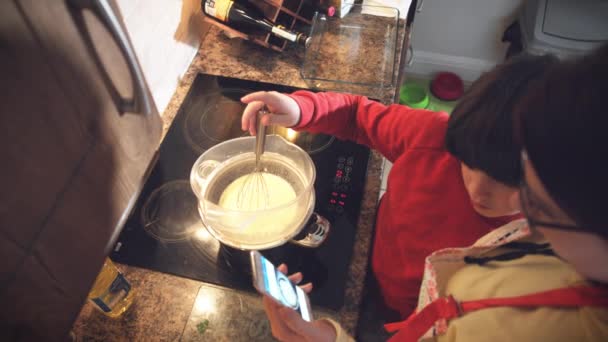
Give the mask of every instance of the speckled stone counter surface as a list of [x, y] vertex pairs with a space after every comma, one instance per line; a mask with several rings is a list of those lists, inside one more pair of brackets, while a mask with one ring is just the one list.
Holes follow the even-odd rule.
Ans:
[[[71, 336], [78, 341], [171, 341], [176, 340], [193, 341], [197, 340], [216, 341], [272, 341], [269, 324], [263, 311], [261, 297], [251, 293], [229, 289], [201, 282], [125, 265], [118, 265], [132, 285], [136, 292], [134, 303], [128, 311], [117, 319], [108, 318], [99, 312], [89, 303], [85, 304], [73, 327]], [[211, 74], [300, 87], [310, 88], [300, 77], [299, 69], [304, 53], [301, 47], [289, 48], [281, 54], [238, 39], [229, 39], [218, 29], [212, 27], [204, 39], [198, 55], [181, 81], [170, 103], [163, 114], [164, 134], [175, 116], [197, 73], [201, 72]], [[316, 317], [330, 316], [340, 322], [352, 336], [356, 328], [366, 273], [380, 184], [382, 157], [372, 150], [352, 261], [350, 265], [345, 294], [345, 304], [339, 312], [320, 311], [318, 307], [312, 307]], [[387, 103], [391, 103], [397, 89], [391, 89], [376, 97]]]

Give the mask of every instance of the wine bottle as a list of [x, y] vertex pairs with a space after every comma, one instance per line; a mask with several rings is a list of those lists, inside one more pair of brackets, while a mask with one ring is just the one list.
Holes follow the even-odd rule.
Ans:
[[306, 34], [290, 31], [279, 25], [275, 25], [272, 21], [265, 17], [261, 10], [252, 4], [244, 1], [238, 3], [233, 0], [202, 0], [202, 8], [204, 13], [213, 18], [229, 26], [245, 33], [253, 33], [257, 31], [270, 33], [286, 40], [304, 45], [311, 39]]

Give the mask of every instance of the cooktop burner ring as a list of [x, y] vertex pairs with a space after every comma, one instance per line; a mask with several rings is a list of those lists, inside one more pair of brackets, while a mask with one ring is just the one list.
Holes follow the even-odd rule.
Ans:
[[202, 97], [196, 99], [183, 122], [183, 129], [184, 135], [190, 147], [196, 152], [201, 153], [220, 142], [233, 138], [245, 136], [249, 134], [241, 130], [240, 115], [247, 106], [240, 102], [240, 98], [250, 92], [242, 89], [223, 89], [225, 90], [209, 93]]
[[184, 180], [177, 180], [163, 184], [149, 195], [144, 204], [141, 211], [141, 223], [143, 228], [149, 235], [158, 240], [164, 242], [178, 242], [188, 239], [192, 236], [200, 229], [205, 229], [199, 215], [197, 207], [198, 200], [192, 191], [189, 182]]
[[334, 136], [316, 133], [298, 132], [292, 130], [288, 128], [272, 126], [272, 129], [268, 130], [268, 134], [277, 134], [283, 136], [287, 140], [295, 144], [304, 150], [310, 155], [313, 155], [323, 151], [330, 147], [335, 140]]
[[[212, 92], [196, 99], [183, 122], [183, 130], [185, 138], [191, 148], [198, 153], [202, 153], [212, 146], [229, 139], [241, 137], [250, 135], [241, 130], [241, 115], [247, 105], [240, 102], [240, 98], [251, 92], [245, 89], [230, 88], [220, 91]], [[280, 135], [299, 146], [311, 155], [318, 153], [328, 148], [335, 140], [335, 136], [294, 131], [284, 127], [270, 126], [266, 133]]]

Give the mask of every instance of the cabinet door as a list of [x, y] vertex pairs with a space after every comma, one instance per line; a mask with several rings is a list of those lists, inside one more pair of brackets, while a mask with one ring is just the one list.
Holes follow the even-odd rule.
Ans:
[[[130, 71], [118, 46], [91, 11], [68, 6], [65, 1], [16, 0], [0, 2], [0, 70], [3, 75], [0, 79], [0, 145], [5, 153], [1, 168], [0, 237], [0, 300], [4, 305], [0, 313], [0, 337], [57, 339], [67, 334], [105, 257], [109, 252], [138, 194], [147, 170], [158, 148], [161, 128], [160, 118], [154, 108], [147, 114], [122, 110], [118, 98], [128, 98], [135, 92]], [[81, 15], [91, 38], [89, 44], [76, 25], [75, 16]]]

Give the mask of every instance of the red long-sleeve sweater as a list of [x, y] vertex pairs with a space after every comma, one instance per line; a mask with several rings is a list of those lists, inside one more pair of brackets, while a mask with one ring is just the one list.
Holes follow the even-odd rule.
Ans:
[[440, 248], [467, 246], [490, 231], [515, 217], [507, 217], [490, 219], [480, 216], [472, 206], [461, 175], [460, 162], [445, 149], [444, 139], [448, 118], [446, 113], [415, 109], [400, 105], [386, 106], [362, 96], [334, 93], [317, 93], [298, 91], [291, 95], [301, 108], [301, 120], [295, 128], [311, 132], [330, 134], [340, 139], [351, 140], [377, 150], [393, 163], [387, 182], [387, 188], [378, 209], [372, 259], [372, 267], [386, 305], [400, 313], [405, 318], [415, 309], [426, 256]]

